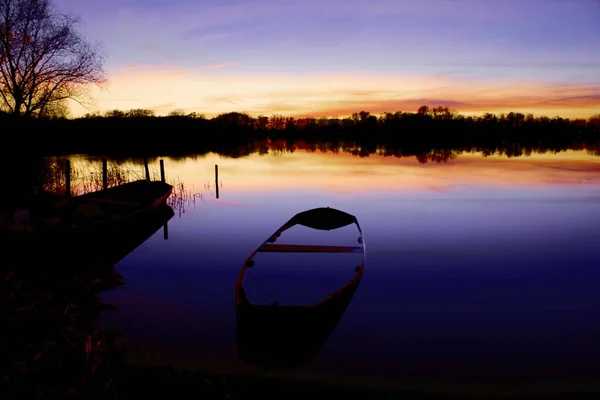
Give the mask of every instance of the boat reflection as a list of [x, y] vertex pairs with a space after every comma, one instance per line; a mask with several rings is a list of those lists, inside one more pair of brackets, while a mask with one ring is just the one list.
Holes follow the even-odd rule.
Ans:
[[95, 262], [101, 264], [114, 265], [138, 247], [162, 227], [164, 228], [164, 238], [168, 240], [168, 222], [175, 214], [173, 208], [163, 203], [158, 208], [146, 211], [120, 222], [116, 225], [95, 230], [89, 230], [85, 233], [73, 232], [63, 235], [38, 234], [32, 235], [3, 235], [4, 243], [11, 249], [10, 253], [25, 254], [33, 252], [45, 254], [46, 258], [63, 262]]
[[123, 225], [120, 230], [113, 232], [102, 241], [103, 251], [99, 251], [96, 256], [102, 263], [115, 264], [124, 258], [157, 232], [162, 227], [164, 231], [164, 239], [168, 240], [168, 222], [175, 214], [173, 208], [167, 205], [164, 205], [157, 209], [147, 213], [132, 224]]
[[[244, 263], [236, 284], [236, 314], [238, 354], [244, 362], [266, 368], [295, 368], [310, 362], [318, 353], [334, 330], [352, 299], [362, 277], [365, 263], [365, 247], [361, 229], [355, 217], [342, 211], [329, 208], [318, 208], [297, 214], [265, 241]], [[352, 279], [341, 288], [330, 294], [323, 300], [311, 305], [302, 306], [256, 305], [249, 300], [244, 289], [244, 279], [248, 268], [256, 268], [254, 261], [256, 254], [261, 252], [304, 253], [362, 253], [362, 263], [355, 267]], [[329, 246], [286, 244], [274, 244], [286, 230], [298, 225], [314, 229], [328, 231], [347, 226], [355, 223], [359, 234], [358, 240], [359, 246]]]

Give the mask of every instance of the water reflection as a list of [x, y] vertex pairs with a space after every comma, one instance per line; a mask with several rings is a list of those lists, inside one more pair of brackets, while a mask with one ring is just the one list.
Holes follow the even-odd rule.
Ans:
[[[575, 151], [594, 156], [600, 155], [600, 149], [597, 144], [572, 142], [566, 143], [557, 143], [550, 140], [536, 140], [535, 144], [522, 142], [511, 137], [481, 145], [470, 145], [446, 147], [441, 145], [437, 147], [387, 143], [383, 144], [371, 141], [366, 137], [361, 140], [324, 140], [316, 138], [306, 139], [273, 139], [251, 140], [241, 143], [231, 143], [230, 146], [181, 156], [169, 156], [168, 159], [183, 161], [197, 160], [211, 154], [218, 154], [224, 158], [240, 159], [253, 155], [271, 155], [282, 156], [291, 154], [296, 152], [346, 154], [359, 158], [374, 156], [380, 156], [398, 158], [411, 158], [422, 164], [432, 163], [444, 163], [466, 155], [476, 155], [487, 157], [521, 158], [536, 155], [554, 154]], [[118, 157], [114, 159], [118, 166], [131, 162], [142, 165], [144, 157]], [[88, 156], [87, 161], [99, 160], [98, 156]], [[152, 162], [156, 162], [158, 157], [148, 159]]]
[[[127, 292], [111, 293], [111, 298], [124, 311], [113, 318], [126, 328], [136, 354], [151, 354], [160, 362], [221, 370], [248, 368], [238, 356], [236, 314], [231, 291], [239, 271], [239, 264], [297, 210], [329, 206], [357, 215], [369, 241], [369, 270], [350, 304], [315, 358], [299, 369], [315, 373], [398, 378], [497, 379], [517, 376], [558, 379], [570, 368], [572, 376], [590, 376], [600, 352], [597, 339], [600, 298], [594, 286], [598, 276], [595, 260], [600, 256], [600, 227], [595, 222], [600, 214], [599, 158], [580, 153], [547, 154], [515, 159], [463, 155], [445, 164], [420, 164], [414, 159], [373, 156], [361, 159], [348, 154], [296, 152], [280, 156], [268, 155], [229, 159], [214, 155], [180, 162], [165, 160], [166, 170], [190, 187], [200, 188], [214, 177], [215, 163], [227, 189], [218, 200], [205, 189], [202, 206], [186, 208], [186, 213], [169, 224], [169, 242], [155, 236], [121, 262], [119, 268], [132, 284]], [[290, 304], [312, 304], [318, 294], [331, 292], [350, 280], [344, 255], [301, 254], [285, 259], [285, 254], [261, 253], [245, 287], [251, 300], [261, 305], [286, 297]], [[304, 244], [315, 235], [299, 231], [296, 243]], [[581, 337], [576, 341], [562, 339]]]
[[[415, 157], [356, 157], [349, 153], [292, 151], [235, 158], [212, 154], [184, 159], [165, 159], [167, 181], [180, 184], [181, 202], [170, 203], [180, 217], [169, 220], [167, 241], [162, 234], [154, 235], [118, 263], [117, 269], [129, 282], [127, 290], [106, 292], [103, 297], [119, 309], [105, 318], [124, 329], [130, 353], [142, 360], [151, 354], [157, 362], [219, 370], [248, 368], [238, 358], [236, 343], [237, 328], [231, 288], [239, 272], [239, 263], [296, 211], [328, 205], [358, 215], [369, 240], [369, 272], [315, 359], [300, 369], [309, 373], [351, 376], [382, 376], [396, 379], [498, 379], [511, 378], [559, 380], [568, 377], [598, 379], [600, 294], [597, 290], [600, 228], [600, 158], [580, 151], [551, 152], [516, 158], [462, 154], [445, 162], [420, 164]], [[254, 300], [289, 281], [285, 294], [295, 301], [343, 286], [347, 264], [316, 255], [331, 268], [323, 268], [305, 253], [288, 264], [303, 268], [281, 269], [280, 259], [266, 260], [261, 271], [273, 277], [262, 281], [268, 290], [256, 290], [248, 295]], [[214, 165], [219, 164], [219, 177], [225, 183], [217, 201], [214, 190]], [[116, 165], [143, 173], [142, 165], [130, 160]], [[73, 167], [89, 162], [87, 157], [72, 158]]]
[[[264, 242], [244, 263], [236, 283], [235, 298], [238, 354], [245, 362], [268, 368], [293, 368], [306, 364], [316, 356], [335, 328], [350, 303], [363, 275], [365, 260], [365, 248], [361, 229], [355, 217], [341, 211], [329, 208], [318, 208], [305, 211], [294, 216]], [[297, 255], [305, 253], [360, 254], [356, 264], [347, 264], [354, 269], [354, 276], [342, 287], [330, 293], [325, 299], [311, 305], [280, 305], [277, 301], [269, 305], [254, 304], [248, 297], [244, 284], [248, 269], [259, 269], [266, 266], [256, 262], [256, 256], [261, 253], [294, 254], [293, 258], [285, 263], [279, 264], [280, 269], [293, 273], [294, 269], [305, 267], [302, 262], [298, 262]], [[309, 234], [310, 244], [291, 244], [288, 235], [280, 236], [298, 225], [316, 230], [328, 231], [337, 230], [354, 223], [358, 230], [358, 246], [335, 246], [314, 244], [314, 235]], [[277, 243], [281, 237], [286, 244]], [[322, 267], [327, 268], [326, 262]]]
[[[254, 154], [240, 159], [226, 158], [217, 154], [209, 154], [201, 158], [180, 161], [166, 159], [167, 178], [185, 198], [195, 201], [195, 206], [216, 200], [214, 184], [205, 185], [214, 175], [214, 163], [219, 165], [221, 183], [220, 196], [224, 203], [233, 199], [232, 194], [245, 193], [248, 200], [258, 193], [286, 191], [304, 191], [313, 190], [364, 195], [370, 192], [375, 196], [392, 191], [403, 191], [407, 193], [418, 191], [447, 193], [467, 187], [511, 187], [547, 187], [573, 184], [596, 185], [600, 182], [600, 158], [581, 152], [566, 152], [558, 154], [546, 154], [510, 159], [499, 156], [484, 157], [480, 154], [466, 154], [444, 163], [421, 164], [414, 157], [402, 158], [373, 155], [367, 158], [358, 158], [350, 154], [295, 151], [284, 156]], [[125, 168], [132, 168], [137, 164], [125, 164]], [[227, 187], [222, 187], [224, 181]]]
[[[231, 200], [226, 194], [242, 191], [249, 194], [267, 191], [316, 189], [332, 192], [360, 193], [396, 190], [412, 191], [417, 190], [447, 192], [464, 186], [545, 186], [583, 183], [594, 185], [600, 182], [600, 158], [582, 150], [568, 150], [557, 153], [550, 149], [528, 152], [529, 156], [507, 157], [503, 149], [440, 149], [433, 153], [412, 155], [408, 153], [390, 153], [386, 150], [371, 152], [369, 157], [356, 157], [350, 149], [339, 148], [329, 143], [317, 142], [314, 147], [297, 143], [269, 141], [259, 144], [243, 158], [231, 158], [227, 152], [202, 154], [184, 158], [166, 158], [166, 180], [175, 188], [169, 203], [180, 217], [186, 210], [217, 199]], [[65, 189], [65, 158], [47, 158], [40, 164], [26, 162], [29, 173], [9, 177], [15, 193], [8, 201], [16, 207], [31, 193], [62, 194]], [[101, 159], [96, 157], [71, 156], [71, 189], [75, 195], [102, 188]], [[144, 159], [129, 158], [108, 160], [107, 182], [109, 187], [143, 178], [145, 174]], [[149, 174], [151, 179], [159, 179], [158, 159], [149, 159]], [[216, 176], [214, 168], [218, 164], [220, 176]], [[223, 189], [223, 176], [228, 184]], [[440, 162], [423, 163], [423, 160]]]
[[[188, 208], [195, 210], [197, 205], [205, 204], [205, 194], [196, 190], [193, 184], [188, 188], [183, 182], [178, 182], [173, 185], [174, 187], [172, 194], [166, 202], [176, 211], [180, 219]], [[210, 189], [210, 187], [206, 184], [204, 184], [205, 189]]]
[[167, 205], [163, 206], [145, 215], [133, 223], [124, 226], [117, 232], [112, 234], [104, 244], [103, 252], [100, 256], [104, 263], [116, 264], [162, 228], [163, 230], [163, 238], [168, 241], [168, 222], [175, 214], [173, 208]]

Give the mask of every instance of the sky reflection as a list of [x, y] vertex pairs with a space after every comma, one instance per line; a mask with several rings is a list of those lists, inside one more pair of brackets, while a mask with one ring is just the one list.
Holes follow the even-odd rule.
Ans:
[[[166, 161], [169, 177], [176, 176], [188, 189], [201, 191], [206, 201], [181, 209], [169, 223], [169, 240], [160, 231], [117, 265], [129, 287], [107, 295], [121, 310], [107, 318], [123, 327], [134, 352], [155, 354], [165, 360], [230, 368], [244, 368], [235, 355], [234, 284], [242, 262], [264, 240], [298, 211], [327, 205], [357, 215], [365, 236], [368, 251], [365, 275], [347, 311], [315, 362], [304, 369], [312, 373], [364, 375], [366, 367], [374, 376], [407, 376], [418, 373], [472, 376], [514, 374], [564, 376], [563, 372], [586, 375], [597, 366], [600, 355], [600, 302], [598, 260], [600, 256], [600, 183], [597, 176], [598, 158], [575, 153], [508, 159], [461, 156], [447, 164], [419, 165], [415, 160], [374, 157], [362, 159], [343, 155], [295, 153], [290, 155], [223, 159], [213, 155], [182, 163]], [[303, 268], [307, 261], [299, 258], [267, 271], [265, 286], [277, 286], [286, 270], [298, 277], [298, 286], [288, 286], [290, 297], [300, 298], [310, 281], [310, 295], [328, 292], [339, 268]], [[214, 179], [214, 164], [219, 164], [223, 185], [219, 201], [202, 185]]]
[[[463, 154], [444, 163], [418, 163], [415, 157], [388, 157], [377, 155], [361, 158], [347, 153], [299, 152], [278, 154], [272, 151], [266, 155], [252, 154], [242, 158], [227, 158], [211, 153], [194, 161], [188, 159], [184, 161], [165, 158], [167, 181], [184, 183], [184, 189], [199, 193], [207, 190], [214, 195], [214, 165], [219, 164], [220, 184], [224, 193], [242, 192], [247, 193], [262, 193], [268, 191], [291, 191], [318, 190], [333, 193], [363, 194], [374, 191], [426, 191], [436, 192], [459, 191], [465, 187], [539, 187], [574, 185], [597, 185], [600, 181], [600, 157], [581, 151], [568, 151], [555, 154], [533, 154], [529, 156], [510, 158], [503, 156], [492, 156], [484, 157], [479, 154]], [[122, 167], [131, 171], [133, 177], [143, 178], [143, 166], [126, 162]], [[153, 179], [159, 179], [158, 165], [151, 165]], [[89, 162], [82, 158], [78, 164], [88, 166]], [[224, 196], [221, 202], [224, 206], [228, 197]]]

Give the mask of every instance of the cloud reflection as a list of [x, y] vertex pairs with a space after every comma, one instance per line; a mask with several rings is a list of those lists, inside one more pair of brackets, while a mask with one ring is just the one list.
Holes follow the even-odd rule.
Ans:
[[[253, 154], [240, 158], [227, 158], [212, 153], [196, 159], [176, 160], [164, 159], [168, 177], [175, 177], [184, 184], [186, 190], [197, 191], [204, 187], [204, 198], [208, 201], [214, 180], [214, 165], [218, 163], [221, 196], [220, 203], [228, 202], [227, 193], [237, 192], [250, 194], [272, 191], [284, 191], [295, 192], [313, 190], [334, 193], [397, 192], [425, 191], [439, 193], [450, 193], [463, 187], [552, 187], [559, 188], [574, 185], [591, 188], [600, 184], [600, 158], [581, 151], [567, 151], [556, 154], [536, 154], [515, 158], [503, 156], [492, 156], [484, 157], [480, 154], [461, 154], [445, 163], [419, 163], [415, 157], [388, 157], [377, 155], [366, 157], [357, 157], [348, 153], [312, 152], [297, 150], [284, 156], [271, 153], [266, 155]], [[252, 197], [241, 202], [227, 203], [229, 205], [253, 207]], [[131, 164], [125, 168], [143, 171], [143, 166]], [[206, 189], [206, 181], [211, 182], [211, 187]]]

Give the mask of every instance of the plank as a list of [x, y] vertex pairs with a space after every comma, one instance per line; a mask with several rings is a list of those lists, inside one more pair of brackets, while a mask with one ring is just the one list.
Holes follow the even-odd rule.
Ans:
[[278, 244], [266, 243], [259, 247], [258, 252], [287, 252], [310, 253], [363, 253], [363, 247], [345, 246], [333, 246], [311, 245]]

